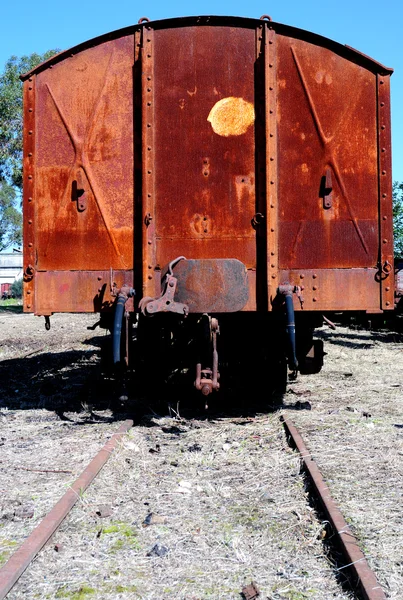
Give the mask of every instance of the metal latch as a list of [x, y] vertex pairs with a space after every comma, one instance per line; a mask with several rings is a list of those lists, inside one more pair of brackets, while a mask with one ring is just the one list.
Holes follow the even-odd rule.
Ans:
[[321, 186], [321, 195], [323, 198], [323, 205], [324, 209], [328, 209], [332, 207], [332, 182], [331, 169], [327, 167], [325, 176], [322, 177]]

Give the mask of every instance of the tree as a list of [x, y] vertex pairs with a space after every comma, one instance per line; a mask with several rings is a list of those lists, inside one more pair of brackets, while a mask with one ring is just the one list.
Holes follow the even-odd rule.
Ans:
[[11, 293], [14, 298], [18, 298], [18, 299], [22, 297], [22, 291], [23, 293], [22, 285], [23, 281], [22, 279], [18, 279], [13, 282], [11, 286]]
[[403, 258], [403, 182], [399, 182], [395, 181], [393, 184], [393, 210], [394, 232], [394, 242], [395, 258]]
[[18, 76], [29, 71], [58, 52], [60, 50], [50, 50], [41, 55], [36, 53], [21, 57], [11, 56], [5, 64], [4, 72], [0, 76], [0, 181], [6, 181], [21, 190], [22, 186], [22, 145], [23, 111], [22, 83]]
[[16, 189], [4, 181], [0, 183], [0, 251], [5, 249], [11, 244], [21, 245], [22, 239], [22, 215], [17, 206], [17, 194]]

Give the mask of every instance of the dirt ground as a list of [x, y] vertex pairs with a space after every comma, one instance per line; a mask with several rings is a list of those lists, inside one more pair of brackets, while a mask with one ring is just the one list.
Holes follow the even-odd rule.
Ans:
[[[395, 332], [358, 330], [339, 325], [335, 332], [325, 325], [316, 332], [325, 343], [325, 364], [321, 373], [291, 381], [279, 407], [273, 411], [255, 410], [252, 397], [236, 410], [176, 414], [162, 403], [143, 407], [135, 416], [135, 425], [91, 486], [87, 489], [63, 524], [9, 594], [9, 600], [43, 598], [95, 599], [124, 598], [170, 600], [239, 599], [243, 587], [254, 582], [264, 600], [320, 600], [356, 598], [338, 556], [329, 553], [326, 525], [309, 502], [298, 456], [288, 446], [279, 417], [286, 413], [300, 429], [348, 523], [353, 530], [388, 599], [401, 600], [403, 587], [403, 465], [403, 386], [402, 335]], [[95, 315], [53, 315], [50, 332], [45, 330], [43, 319], [0, 309], [0, 567], [38, 524], [126, 417], [128, 409], [112, 400], [113, 384], [100, 379], [100, 348], [106, 333], [93, 327], [97, 320]]]

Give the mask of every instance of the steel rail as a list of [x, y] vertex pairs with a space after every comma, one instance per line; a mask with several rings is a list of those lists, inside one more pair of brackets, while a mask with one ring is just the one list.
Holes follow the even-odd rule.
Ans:
[[34, 558], [60, 525], [85, 490], [95, 478], [110, 457], [120, 439], [128, 432], [133, 425], [133, 420], [126, 420], [113, 435], [88, 465], [79, 477], [40, 523], [0, 570], [0, 600], [3, 600]]
[[330, 494], [329, 489], [316, 463], [313, 459], [300, 434], [289, 418], [283, 415], [281, 419], [292, 443], [298, 450], [301, 456], [304, 467], [314, 487], [327, 518], [337, 536], [346, 564], [337, 570], [350, 568], [357, 581], [357, 587], [360, 591], [364, 600], [386, 600], [385, 594], [369, 565], [346, 521]]

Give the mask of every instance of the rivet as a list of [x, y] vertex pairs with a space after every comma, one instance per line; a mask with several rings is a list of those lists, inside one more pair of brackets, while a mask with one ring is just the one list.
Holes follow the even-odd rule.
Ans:
[[271, 91], [273, 91], [273, 87], [270, 86], [269, 89]]
[[147, 148], [148, 151], [151, 151], [151, 147], [149, 145]]
[[268, 111], [271, 113], [269, 114], [273, 114], [273, 110]]
[[385, 83], [384, 82], [382, 79], [380, 82], [381, 85]]
[[381, 128], [383, 131], [385, 129], [385, 125], [382, 125]]
[[151, 126], [151, 124], [149, 123], [147, 123], [147, 128], [150, 128]]
[[387, 300], [386, 305], [389, 306], [390, 304], [389, 300], [388, 302]]
[[386, 170], [383, 170], [382, 173], [382, 175], [386, 175]]
[[304, 278], [304, 274], [300, 274], [300, 279], [303, 279]]
[[53, 67], [53, 65], [50, 65], [49, 68], [52, 69]]
[[102, 292], [102, 287], [98, 288], [98, 291], [99, 293]]
[[148, 53], [147, 58], [151, 58], [151, 54], [149, 54]]
[[147, 92], [151, 92], [151, 88], [147, 88]]
[[28, 221], [28, 224], [32, 225], [30, 224], [32, 224], [32, 220], [30, 218]]
[[153, 243], [150, 241], [148, 241], [148, 245], [151, 245]]
[[31, 308], [31, 304], [27, 304], [27, 308], [30, 309]]
[[312, 298], [313, 302], [316, 302], [318, 300], [316, 299], [318, 298], [314, 297]]
[[384, 107], [385, 103], [383, 102], [381, 102], [380, 105], [382, 107]]
[[386, 148], [382, 148], [381, 151], [384, 152], [386, 151]]
[[272, 133], [268, 134], [271, 136], [269, 137], [273, 137], [273, 134]]
[[317, 290], [317, 286], [313, 286], [312, 288], [315, 292]]
[[102, 280], [102, 276], [98, 276], [97, 278], [99, 282], [100, 281]]
[[32, 82], [32, 77], [31, 78], [30, 76], [29, 81]]
[[151, 275], [149, 275], [148, 278], [150, 280], [154, 277]]
[[33, 176], [31, 175], [29, 175], [28, 178], [30, 180], [32, 180]]
[[147, 102], [147, 106], [151, 106], [151, 102]]
[[386, 288], [385, 286], [385, 291], [390, 291], [390, 287], [388, 285]]
[[270, 181], [270, 184], [273, 185], [274, 183], [274, 181]]
[[269, 40], [269, 44], [273, 44], [273, 41]]
[[276, 230], [273, 228], [271, 228], [270, 231], [273, 232]]
[[30, 241], [28, 244], [29, 247], [32, 247], [33, 245], [32, 241], [31, 243]]
[[150, 174], [153, 172], [150, 170], [148, 170], [147, 173]]
[[31, 294], [31, 290], [27, 290], [27, 294]]
[[31, 202], [32, 202], [32, 197], [28, 197], [28, 201]]
[[305, 286], [301, 285], [300, 288], [302, 292], [305, 288]]
[[271, 277], [274, 279], [276, 278], [276, 275], [274, 274], [273, 273]]
[[149, 198], [151, 198], [151, 193], [148, 193], [147, 196]]
[[273, 251], [271, 251], [271, 256], [274, 256], [275, 254], [275, 252]]
[[32, 157], [32, 152], [29, 152], [28, 155], [28, 157]]
[[272, 68], [273, 66], [272, 62], [271, 64], [270, 62], [269, 67]]
[[272, 204], [271, 203], [270, 208], [274, 208], [274, 204]]
[[386, 239], [381, 240], [383, 241], [383, 244], [385, 244], [389, 241]]
[[34, 110], [31, 108], [29, 108], [28, 111], [31, 112]]
[[29, 130], [28, 134], [29, 132], [29, 135], [32, 135], [33, 131], [31, 130]]
[[270, 161], [274, 161], [274, 157], [270, 157]]
[[151, 81], [151, 76], [147, 76], [147, 80], [150, 81]]
[[148, 269], [152, 269], [152, 265], [148, 265]]
[[317, 274], [315, 273], [312, 275], [313, 279], [316, 279], [317, 278]]
[[275, 268], [276, 265], [275, 264], [271, 264], [271, 267], [274, 268]]
[[34, 88], [31, 86], [29, 86], [28, 89], [31, 90]]
[[384, 192], [382, 195], [383, 198], [386, 198], [387, 196], [386, 192], [385, 194]]

